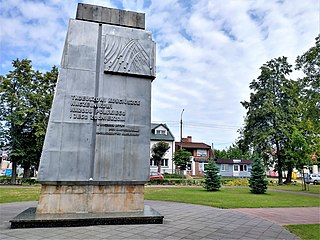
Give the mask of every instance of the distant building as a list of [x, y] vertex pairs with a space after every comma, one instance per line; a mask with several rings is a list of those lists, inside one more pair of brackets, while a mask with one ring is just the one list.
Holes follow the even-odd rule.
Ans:
[[176, 142], [175, 145], [175, 149], [178, 150], [181, 148], [185, 149], [185, 150], [191, 152], [192, 156], [191, 160], [187, 167], [187, 174], [190, 175], [195, 176], [200, 175], [198, 176], [204, 175], [205, 167], [206, 164], [208, 164], [208, 159], [212, 157], [212, 153], [211, 146], [201, 142], [192, 142], [192, 136], [188, 136], [187, 138], [183, 138], [181, 142]]
[[250, 177], [251, 175], [252, 162], [251, 160], [233, 159], [215, 159], [219, 170], [220, 175], [226, 177]]
[[153, 145], [161, 141], [167, 142], [169, 144], [170, 148], [165, 155], [163, 160], [161, 163], [161, 173], [174, 173], [175, 171], [175, 166], [172, 160], [174, 151], [174, 137], [167, 125], [162, 123], [160, 124], [156, 124], [152, 123], [151, 125], [150, 146], [150, 171], [157, 171], [158, 167], [156, 166], [154, 162], [151, 158], [151, 150]]

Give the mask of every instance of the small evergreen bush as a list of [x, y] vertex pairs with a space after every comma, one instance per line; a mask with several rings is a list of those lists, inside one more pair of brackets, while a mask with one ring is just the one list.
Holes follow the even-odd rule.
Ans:
[[208, 191], [218, 191], [221, 186], [221, 182], [220, 177], [218, 174], [218, 169], [216, 165], [213, 161], [209, 161], [208, 165], [206, 167], [206, 177], [204, 183], [204, 188]]
[[250, 191], [255, 194], [263, 194], [266, 192], [267, 188], [268, 182], [266, 179], [265, 171], [264, 167], [261, 162], [261, 161], [257, 159], [257, 160], [254, 161], [253, 166], [252, 164], [251, 176], [249, 180], [249, 186], [251, 189]]

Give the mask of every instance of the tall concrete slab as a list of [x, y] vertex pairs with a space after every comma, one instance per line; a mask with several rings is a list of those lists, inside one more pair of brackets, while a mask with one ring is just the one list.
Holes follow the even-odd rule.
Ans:
[[79, 3], [76, 18], [70, 20], [64, 48], [58, 80], [39, 168], [38, 181], [42, 184], [42, 188], [37, 213], [57, 213], [143, 211], [144, 190], [144, 183], [149, 180], [151, 89], [151, 84], [155, 76], [155, 43], [152, 39], [151, 33], [145, 30], [144, 21], [144, 14]]

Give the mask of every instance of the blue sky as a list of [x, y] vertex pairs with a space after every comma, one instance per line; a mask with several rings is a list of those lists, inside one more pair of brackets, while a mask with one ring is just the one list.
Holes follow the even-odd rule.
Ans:
[[[43, 72], [50, 70], [53, 65], [59, 66], [69, 19], [75, 17], [77, 3], [81, 2], [146, 13], [146, 28], [153, 33], [153, 38], [157, 44], [157, 77], [152, 86], [152, 122], [167, 123], [177, 140], [180, 140], [179, 123], [182, 109], [185, 109], [183, 115], [183, 136], [192, 136], [194, 141], [214, 144], [215, 148], [222, 149], [232, 144], [238, 136], [237, 129], [242, 126], [245, 112], [239, 101], [249, 100], [249, 83], [260, 75], [259, 69], [265, 62], [277, 57], [286, 56], [292, 65], [296, 58], [313, 46], [320, 27], [320, 0], [188, 0], [152, 0], [148, 1], [136, 0], [117, 1], [107, 0], [88, 0], [84, 1], [64, 0], [0, 0], [0, 74], [5, 75], [11, 68], [11, 60], [18, 58], [27, 58], [32, 60], [34, 68]], [[291, 78], [295, 79], [302, 74], [293, 71]]]

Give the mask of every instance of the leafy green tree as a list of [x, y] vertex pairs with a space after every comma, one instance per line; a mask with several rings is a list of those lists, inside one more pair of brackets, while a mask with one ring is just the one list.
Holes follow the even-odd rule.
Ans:
[[[240, 102], [247, 110], [244, 127], [241, 131], [241, 138], [238, 142], [239, 145], [251, 149], [262, 158], [263, 158], [266, 164], [271, 165], [275, 163], [275, 167], [278, 173], [279, 179], [279, 184], [282, 184], [282, 172], [288, 167], [292, 167], [285, 165], [286, 152], [289, 146], [291, 136], [294, 128], [297, 124], [299, 120], [299, 103], [297, 95], [298, 89], [296, 82], [286, 77], [292, 72], [291, 67], [287, 62], [287, 57], [281, 57], [269, 61], [261, 67], [261, 73], [257, 80], [253, 80], [250, 85], [250, 89], [253, 91], [250, 96], [250, 101]], [[275, 154], [273, 158], [271, 154], [272, 150]]]
[[292, 134], [290, 145], [290, 149], [287, 152], [287, 161], [294, 163], [294, 165], [297, 169], [301, 170], [302, 169], [304, 165], [310, 165], [311, 163], [310, 153], [310, 149], [308, 144], [305, 138], [299, 130], [295, 129]]
[[315, 46], [312, 47], [306, 52], [302, 55], [297, 57], [296, 62], [296, 69], [300, 70], [304, 73], [304, 77], [299, 79], [301, 89], [300, 96], [302, 103], [301, 109], [303, 110], [301, 117], [301, 124], [299, 127], [300, 131], [307, 142], [308, 146], [309, 145], [312, 158], [314, 164], [319, 164], [320, 148], [320, 82], [320, 33], [316, 38]]
[[227, 151], [224, 149], [223, 150], [215, 149], [214, 152], [214, 157], [217, 158], [223, 159], [227, 159], [228, 157]]
[[152, 158], [157, 166], [158, 168], [158, 172], [161, 172], [161, 161], [162, 161], [164, 156], [166, 153], [170, 148], [169, 144], [167, 142], [161, 141], [153, 145], [151, 150], [152, 152]]
[[47, 124], [50, 109], [55, 85], [57, 79], [58, 71], [56, 67], [52, 68], [51, 72], [43, 74], [32, 69], [31, 61], [26, 59], [21, 60], [17, 59], [12, 62], [13, 66], [13, 70], [9, 72], [6, 76], [0, 76], [0, 120], [4, 130], [3, 135], [6, 143], [11, 149], [9, 157], [13, 164], [12, 182], [15, 183], [16, 169], [16, 165], [21, 164], [24, 169], [24, 177], [28, 177], [30, 166], [38, 166], [41, 153], [45, 129]]
[[251, 159], [252, 157], [249, 151], [245, 151], [242, 149], [236, 144], [232, 144], [232, 146], [230, 146], [225, 150], [215, 150], [214, 153], [215, 158], [219, 158], [234, 159]]
[[250, 191], [255, 194], [262, 194], [266, 192], [268, 183], [266, 179], [265, 170], [265, 169], [263, 165], [259, 159], [255, 159], [253, 163], [251, 172], [251, 176], [249, 180], [249, 186], [251, 189]]
[[183, 175], [183, 172], [186, 168], [189, 161], [190, 163], [190, 159], [192, 155], [192, 154], [184, 149], [180, 149], [174, 153], [173, 161], [175, 164], [175, 165], [180, 167], [180, 174]]
[[221, 185], [221, 180], [219, 174], [218, 176], [219, 171], [217, 166], [213, 160], [214, 159], [209, 159], [209, 163], [206, 166], [206, 175], [204, 184], [204, 188], [208, 191], [217, 191], [220, 189]]

